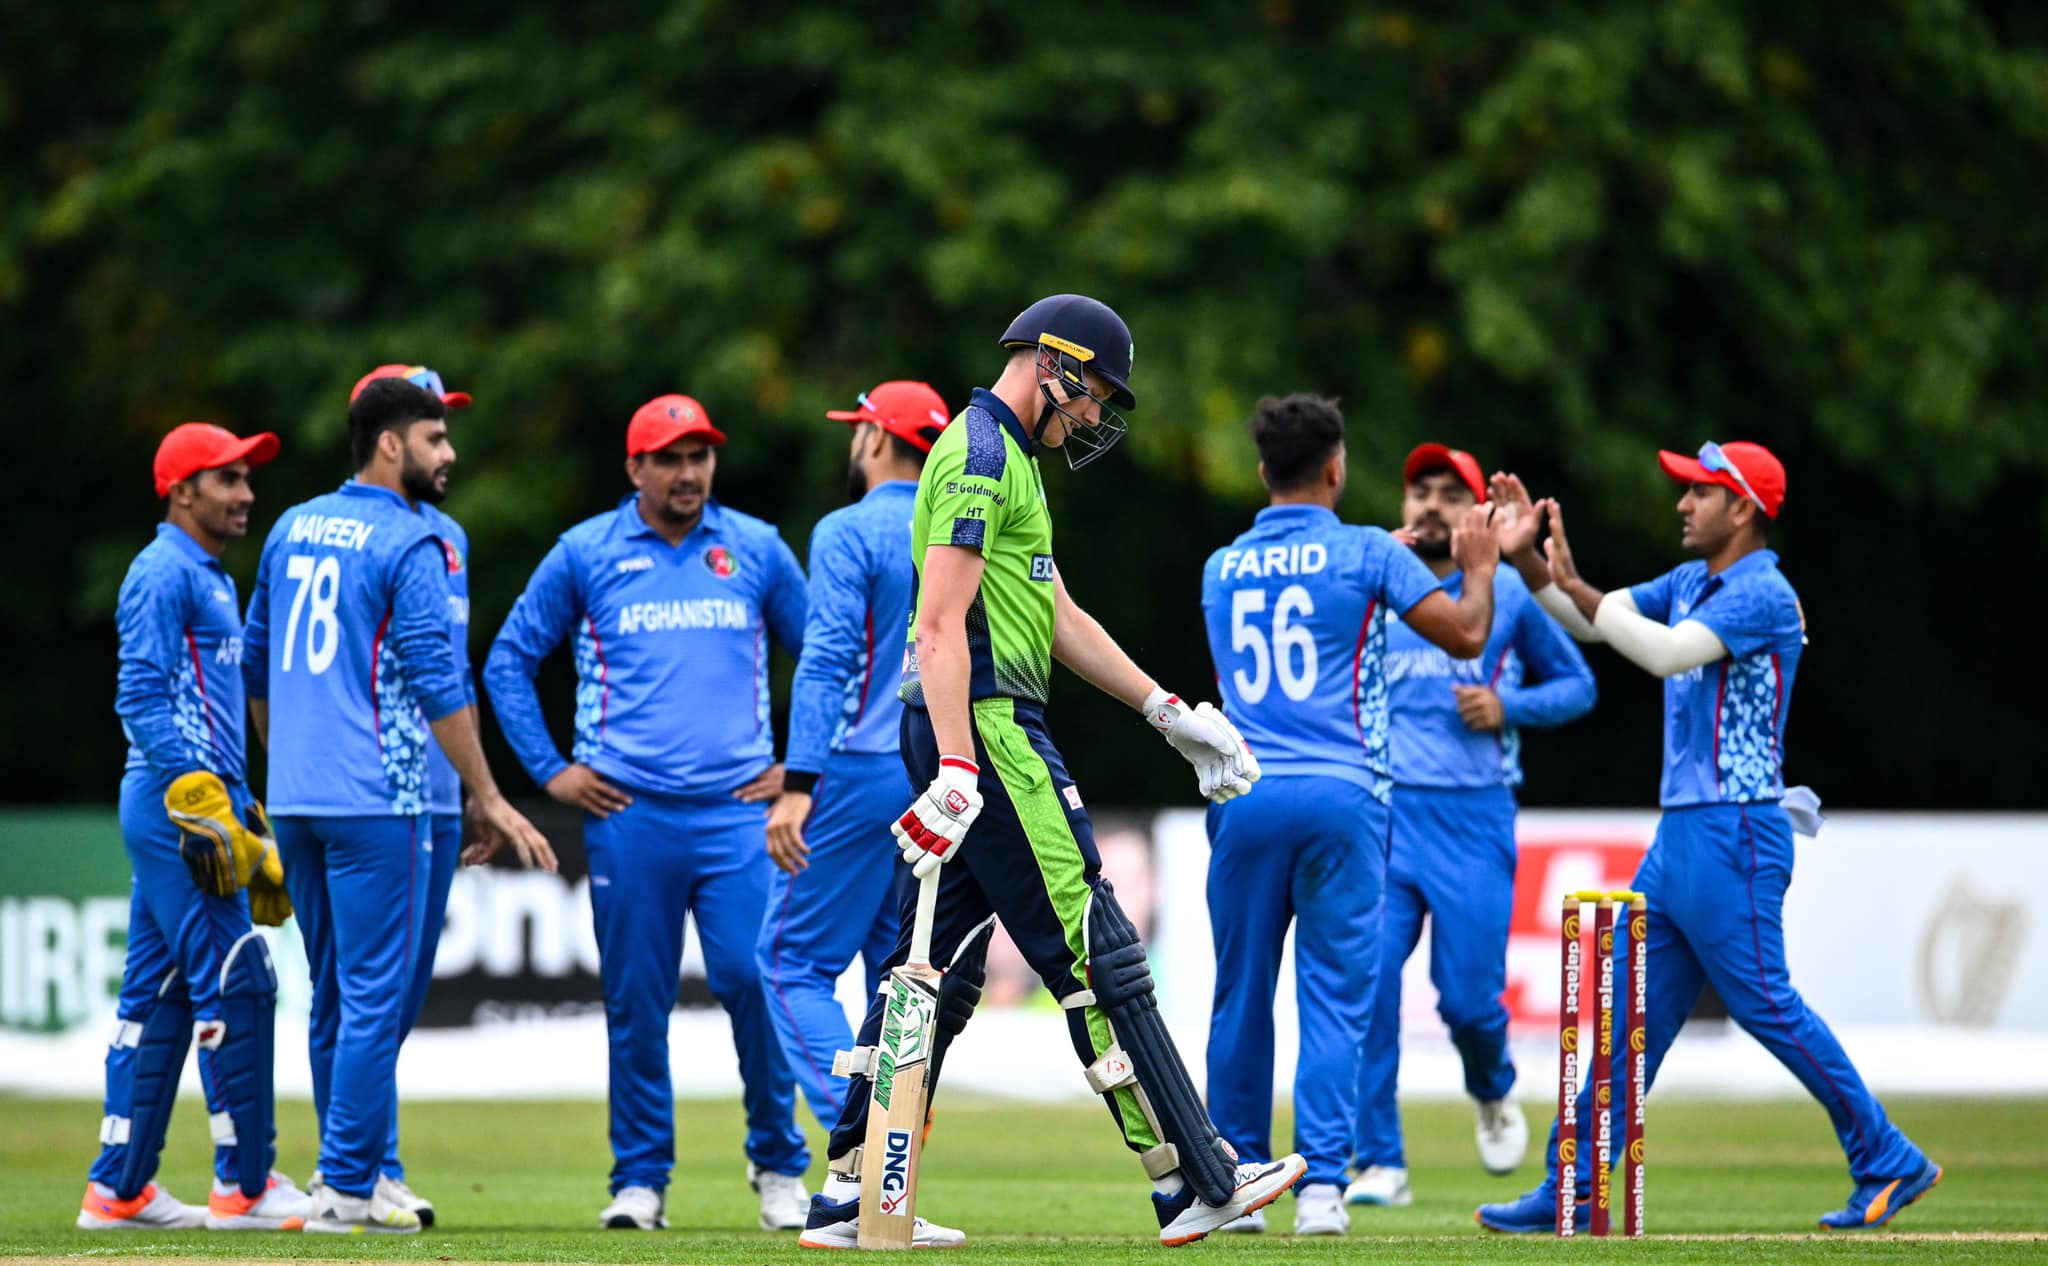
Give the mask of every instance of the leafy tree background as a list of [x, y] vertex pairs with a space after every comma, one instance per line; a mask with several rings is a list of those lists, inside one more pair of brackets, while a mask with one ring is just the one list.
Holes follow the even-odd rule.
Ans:
[[[1618, 585], [1678, 562], [1675, 499], [1652, 450], [1741, 437], [1771, 443], [1792, 472], [1778, 541], [1812, 632], [1791, 732], [1791, 773], [1840, 806], [2039, 807], [2040, 673], [2031, 665], [2048, 465], [2048, 216], [2048, 10], [1961, 1], [1413, 5], [1195, 3], [1122, 12], [1096, 4], [874, 6], [585, 3], [51, 5], [5, 0], [0, 79], [0, 341], [16, 467], [9, 676], [0, 779], [9, 800], [111, 800], [123, 745], [112, 711], [114, 593], [154, 519], [148, 456], [167, 427], [194, 416], [284, 435], [285, 457], [260, 475], [256, 523], [345, 477], [345, 392], [374, 363], [430, 363], [480, 403], [457, 418], [453, 511], [471, 530], [477, 657], [555, 533], [617, 499], [625, 419], [655, 393], [688, 390], [729, 433], [718, 493], [777, 523], [802, 554], [812, 521], [840, 502], [845, 431], [819, 416], [883, 377], [926, 377], [956, 405], [998, 368], [997, 333], [1038, 294], [1081, 289], [1118, 306], [1136, 332], [1138, 408], [1128, 444], [1100, 466], [1049, 478], [1069, 583], [1161, 678], [1198, 692], [1211, 673], [1197, 615], [1199, 563], [1261, 504], [1243, 420], [1260, 394], [1310, 388], [1343, 396], [1351, 422], [1349, 517], [1386, 524], [1399, 507], [1398, 460], [1419, 439], [1451, 441], [1565, 499], [1588, 574]], [[1596, 650], [1603, 702], [1588, 720], [1530, 744], [1530, 802], [1635, 806], [1655, 800], [1659, 687]], [[1064, 677], [1054, 707], [1070, 761], [1095, 803], [1188, 802], [1186, 772], [1118, 708]], [[555, 664], [548, 697], [567, 714], [567, 664]], [[256, 540], [229, 556], [246, 592]]]

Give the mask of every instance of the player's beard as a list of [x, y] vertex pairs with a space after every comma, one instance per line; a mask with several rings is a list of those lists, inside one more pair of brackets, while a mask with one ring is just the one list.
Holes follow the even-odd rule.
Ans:
[[408, 457], [402, 465], [400, 475], [401, 485], [407, 497], [416, 502], [439, 504], [446, 499], [445, 466], [438, 471], [415, 463]]
[[1423, 523], [1431, 523], [1442, 531], [1442, 535], [1436, 538], [1418, 537], [1412, 548], [1419, 557], [1425, 560], [1434, 561], [1447, 559], [1451, 556], [1450, 533], [1446, 524], [1440, 519], [1431, 516], [1427, 516], [1416, 524], [1409, 524], [1411, 531]]
[[849, 501], [860, 501], [868, 489], [868, 481], [864, 470], [857, 461], [850, 460], [846, 480], [847, 497]]

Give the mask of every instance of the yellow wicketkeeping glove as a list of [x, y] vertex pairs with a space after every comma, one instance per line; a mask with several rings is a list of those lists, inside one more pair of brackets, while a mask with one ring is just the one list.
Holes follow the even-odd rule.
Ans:
[[259, 837], [264, 847], [263, 858], [250, 875], [247, 886], [252, 920], [256, 924], [275, 927], [280, 926], [293, 915], [293, 907], [284, 885], [284, 871], [275, 840], [275, 834], [262, 803], [252, 800], [246, 812], [248, 825]]
[[258, 874], [271, 886], [282, 886], [283, 868], [262, 806], [252, 803], [250, 812], [257, 829], [253, 830], [237, 819], [229, 793], [218, 774], [198, 769], [177, 777], [165, 791], [165, 804], [168, 815], [181, 831], [180, 851], [196, 883], [203, 891], [226, 898], [249, 886]]

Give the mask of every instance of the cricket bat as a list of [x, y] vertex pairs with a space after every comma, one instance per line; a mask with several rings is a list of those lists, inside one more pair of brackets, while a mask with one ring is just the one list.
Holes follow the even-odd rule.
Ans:
[[858, 1248], [882, 1250], [912, 1248], [919, 1168], [929, 1101], [929, 1061], [936, 1030], [938, 988], [942, 973], [930, 964], [930, 946], [939, 879], [937, 867], [920, 880], [908, 960], [890, 972], [883, 1024], [878, 1043], [862, 1162]]

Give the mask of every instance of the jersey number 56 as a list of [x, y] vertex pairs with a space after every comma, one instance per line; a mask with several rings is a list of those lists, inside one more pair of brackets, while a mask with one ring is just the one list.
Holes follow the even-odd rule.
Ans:
[[1284, 696], [1296, 702], [1306, 700], [1314, 690], [1318, 668], [1318, 652], [1310, 629], [1295, 621], [1314, 614], [1313, 600], [1305, 587], [1297, 584], [1283, 587], [1273, 607], [1269, 637], [1265, 621], [1253, 622], [1253, 618], [1265, 615], [1268, 594], [1262, 589], [1240, 589], [1232, 594], [1231, 646], [1234, 651], [1251, 653], [1251, 673], [1239, 667], [1231, 676], [1241, 701], [1253, 705], [1264, 699], [1276, 674]]

